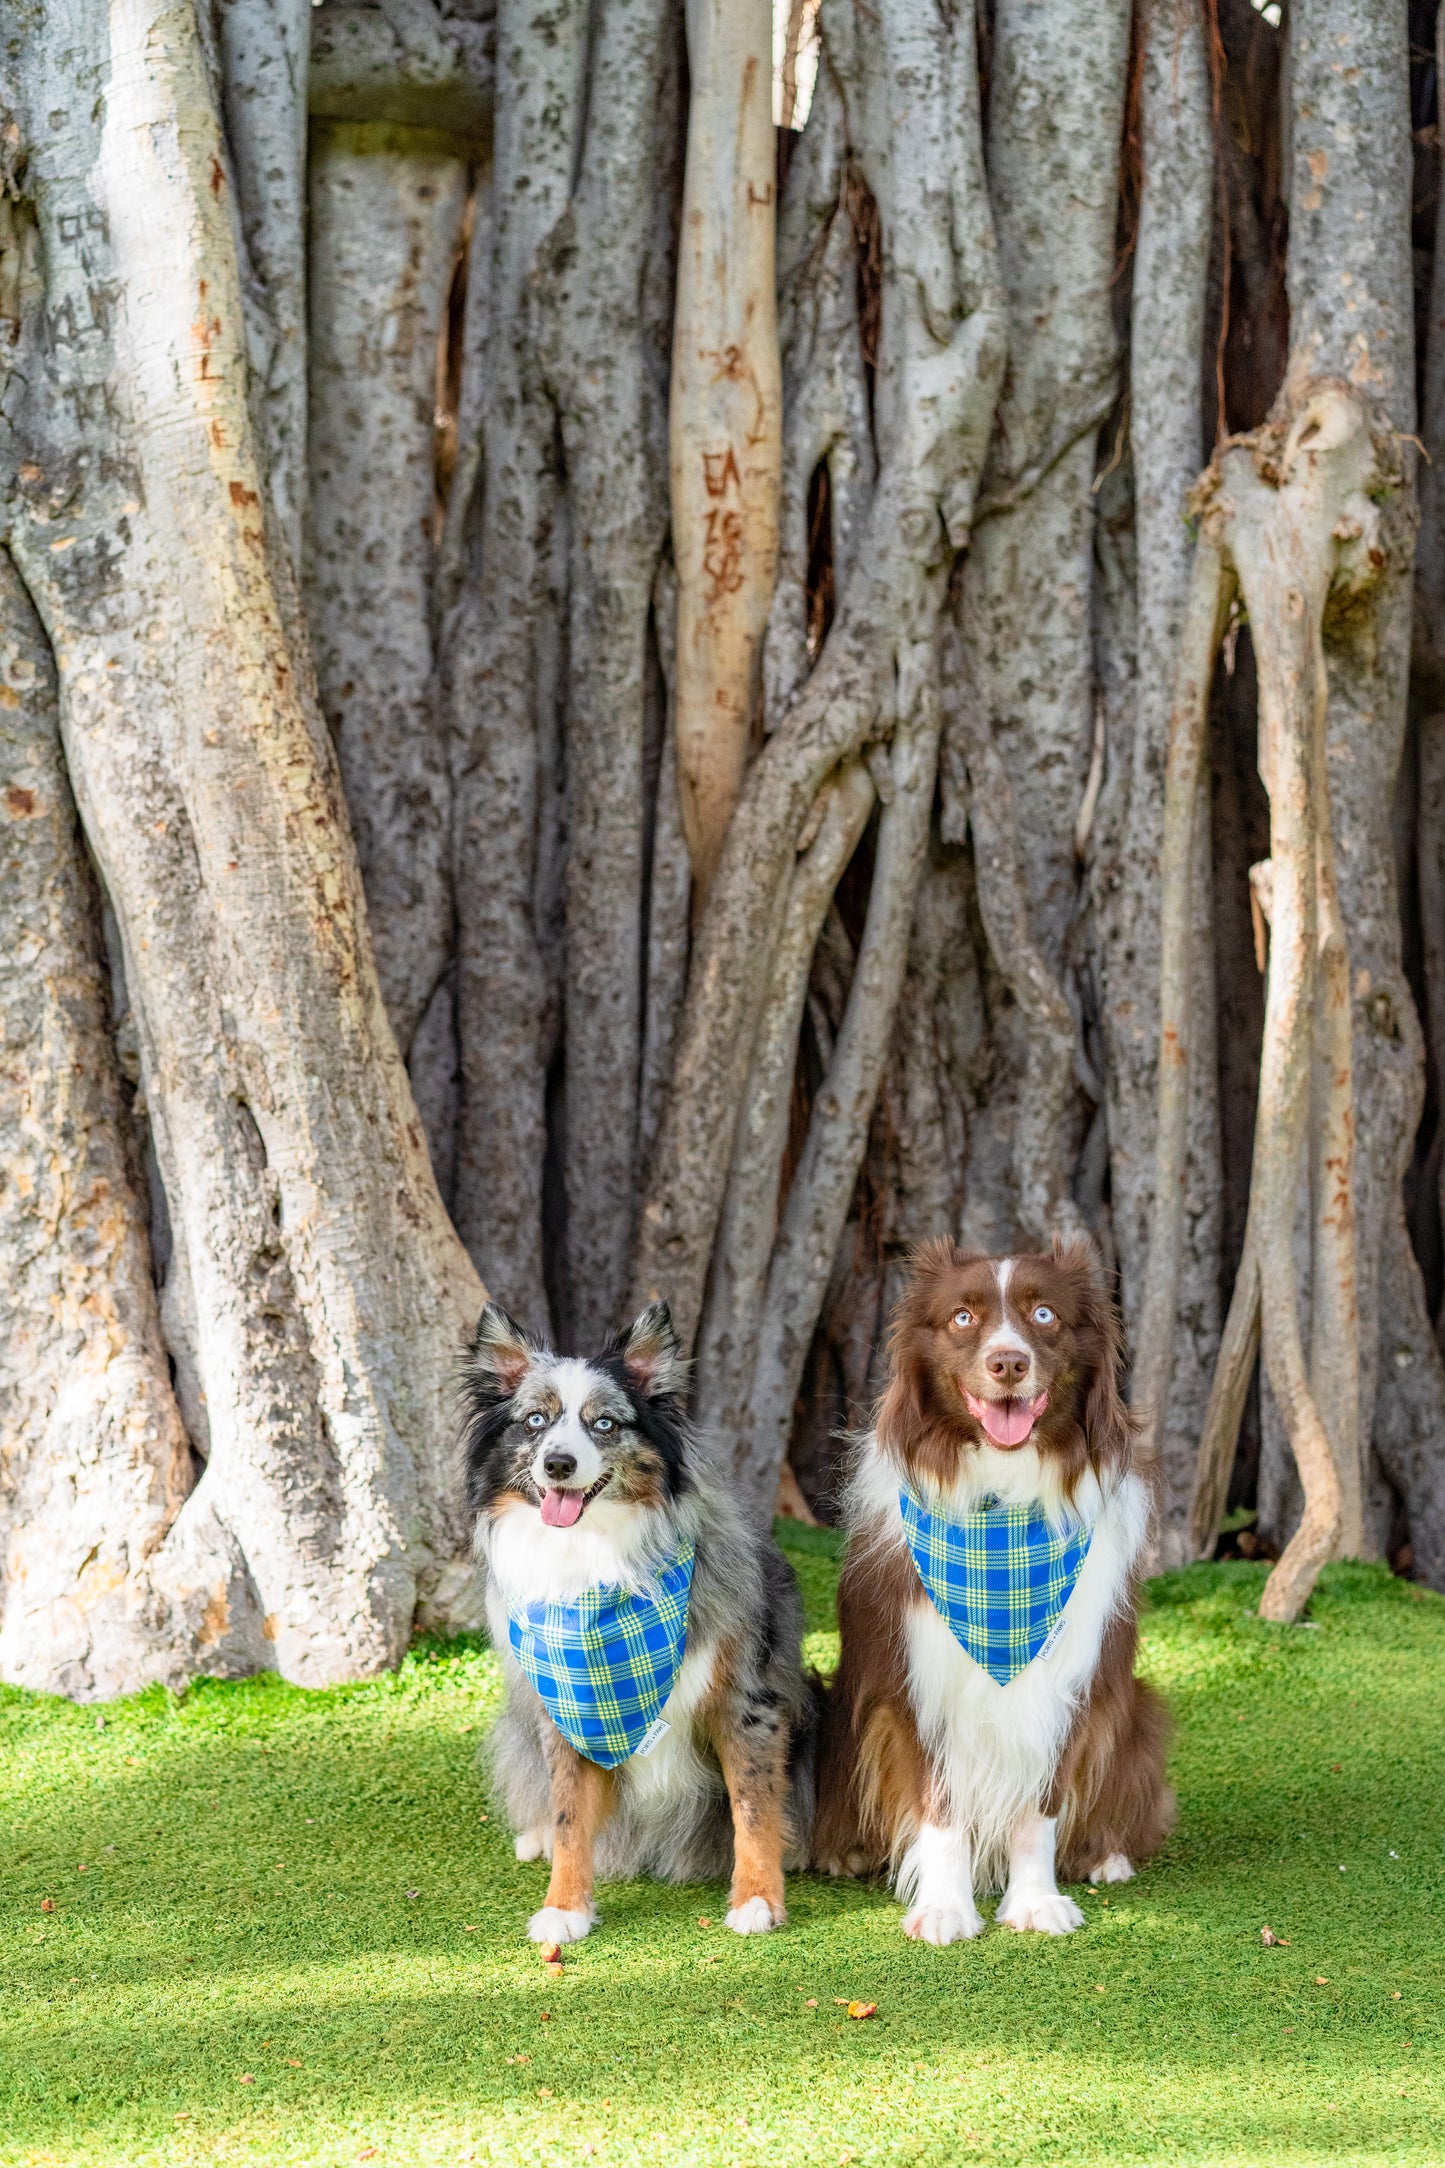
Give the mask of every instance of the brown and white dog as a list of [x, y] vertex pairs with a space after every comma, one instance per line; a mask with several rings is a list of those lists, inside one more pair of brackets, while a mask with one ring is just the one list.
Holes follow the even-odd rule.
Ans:
[[[845, 1509], [850, 1544], [840, 1587], [841, 1664], [824, 1708], [814, 1858], [830, 1872], [890, 1869], [907, 1905], [906, 1934], [939, 1945], [983, 1932], [974, 1890], [1005, 1885], [997, 1921], [1020, 1930], [1069, 1933], [1084, 1916], [1055, 1879], [1121, 1881], [1164, 1840], [1174, 1802], [1164, 1779], [1165, 1710], [1135, 1674], [1137, 1574], [1151, 1499], [1119, 1388], [1120, 1327], [1088, 1244], [1056, 1242], [1051, 1253], [985, 1258], [936, 1240], [920, 1249], [892, 1327], [889, 1380], [873, 1431], [861, 1440]], [[932, 1511], [954, 1520], [993, 1496], [1002, 1506], [1040, 1506], [1054, 1526], [1081, 1523], [1091, 1531], [1087, 1556], [1057, 1625], [1036, 1657], [1002, 1685], [967, 1652], [927, 1593], [905, 1534], [898, 1495], [903, 1478]]]

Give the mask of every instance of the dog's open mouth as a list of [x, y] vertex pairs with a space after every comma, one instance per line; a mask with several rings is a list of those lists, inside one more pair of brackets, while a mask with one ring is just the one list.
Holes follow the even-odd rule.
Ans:
[[580, 1519], [584, 1511], [610, 1480], [612, 1471], [608, 1469], [594, 1484], [584, 1491], [548, 1487], [542, 1492], [540, 1509], [542, 1522], [550, 1527], [571, 1528]]
[[965, 1390], [964, 1395], [968, 1408], [993, 1444], [1008, 1449], [1015, 1448], [1027, 1442], [1034, 1426], [1045, 1410], [1048, 1400], [1048, 1391], [1040, 1392], [1032, 1401], [1012, 1396], [995, 1400], [980, 1400]]

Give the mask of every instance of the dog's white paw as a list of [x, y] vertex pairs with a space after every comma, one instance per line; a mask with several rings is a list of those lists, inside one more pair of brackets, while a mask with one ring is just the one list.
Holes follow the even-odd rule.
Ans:
[[1074, 1901], [1058, 1892], [1021, 1891], [1007, 1893], [996, 1914], [997, 1923], [1021, 1931], [1035, 1931], [1053, 1935], [1062, 1935], [1073, 1931], [1084, 1923], [1084, 1914]]
[[786, 1915], [782, 1906], [775, 1907], [764, 1896], [755, 1896], [742, 1904], [731, 1908], [726, 1915], [726, 1925], [736, 1933], [746, 1935], [766, 1933], [785, 1919]]
[[580, 1941], [588, 1935], [598, 1916], [594, 1907], [589, 1905], [586, 1910], [564, 1910], [557, 1907], [545, 1906], [532, 1915], [528, 1923], [527, 1932], [530, 1939], [539, 1944], [557, 1943], [562, 1944]]
[[514, 1856], [520, 1862], [531, 1862], [543, 1857], [547, 1850], [547, 1833], [544, 1827], [538, 1825], [518, 1832], [514, 1841]]
[[958, 1941], [976, 1937], [983, 1933], [985, 1923], [975, 1908], [966, 1909], [950, 1905], [919, 1905], [906, 1915], [903, 1922], [903, 1931], [911, 1938], [940, 1948]]
[[1108, 1855], [1091, 1869], [1088, 1879], [1094, 1885], [1123, 1883], [1133, 1878], [1135, 1871], [1128, 1857], [1121, 1853], [1116, 1852]]

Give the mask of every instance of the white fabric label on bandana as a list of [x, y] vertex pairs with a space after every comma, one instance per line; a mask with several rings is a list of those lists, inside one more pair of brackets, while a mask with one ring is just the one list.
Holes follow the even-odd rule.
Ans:
[[671, 1730], [670, 1724], [659, 1715], [650, 1725], [634, 1751], [637, 1757], [645, 1757], [651, 1753]]

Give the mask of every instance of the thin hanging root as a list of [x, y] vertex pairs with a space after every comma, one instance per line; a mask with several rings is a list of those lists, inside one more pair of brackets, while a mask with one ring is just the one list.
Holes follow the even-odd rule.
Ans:
[[781, 931], [773, 953], [742, 1110], [698, 1346], [695, 1414], [702, 1428], [729, 1443], [744, 1436], [752, 1357], [778, 1211], [780, 1177], [787, 1136], [799, 1031], [814, 952], [830, 902], [872, 811], [876, 787], [865, 763], [849, 761], [823, 792], [808, 825], [817, 829], [800, 853], [789, 887]]
[[1314, 738], [1316, 803], [1326, 810], [1315, 835], [1318, 943], [1310, 1122], [1312, 1223], [1310, 1383], [1315, 1406], [1330, 1410], [1330, 1427], [1341, 1490], [1340, 1550], [1355, 1557], [1364, 1551], [1363, 1483], [1359, 1438], [1359, 1362], [1355, 1240], [1353, 1071], [1349, 960], [1336, 887], [1325, 760], [1324, 705], [1325, 670], [1321, 653], [1317, 674], [1321, 702]]
[[1158, 1459], [1169, 1394], [1182, 1243], [1189, 1090], [1190, 877], [1213, 665], [1234, 585], [1215, 540], [1201, 532], [1195, 555], [1171, 714], [1161, 862], [1161, 966], [1159, 1096], [1148, 1277], [1131, 1398], [1142, 1425], [1141, 1445], [1151, 1463]]
[[1221, 1343], [1200, 1440], [1190, 1516], [1191, 1539], [1196, 1557], [1211, 1557], [1223, 1515], [1235, 1458], [1238, 1433], [1260, 1344], [1261, 1308], [1257, 1243], [1251, 1215]]
[[806, 1144], [782, 1213], [757, 1334], [748, 1436], [738, 1444], [737, 1465], [744, 1493], [766, 1512], [786, 1450], [802, 1371], [864, 1151], [871, 1114], [885, 1067], [904, 973], [917, 889], [927, 853], [940, 723], [936, 688], [921, 671], [913, 686], [913, 709], [895, 730], [891, 756], [892, 799], [883, 808], [865, 926], [844, 1015], [825, 1079], [814, 1103]]
[[[1283, 1622], [1299, 1616], [1323, 1564], [1341, 1541], [1359, 1547], [1358, 1334], [1355, 1301], [1349, 969], [1335, 887], [1324, 735], [1327, 691], [1321, 628], [1330, 604], [1361, 595], [1379, 572], [1378, 517], [1370, 495], [1385, 478], [1364, 402], [1344, 384], [1322, 379], [1306, 388], [1290, 415], [1231, 445], [1206, 475], [1196, 496], [1205, 535], [1238, 580], [1253, 631], [1259, 674], [1260, 770], [1271, 804], [1270, 918], [1267, 1004], [1246, 1246], [1205, 1422], [1191, 1518], [1196, 1549], [1212, 1549], [1258, 1337], [1300, 1473], [1305, 1499], [1302, 1522], [1267, 1583], [1260, 1615]], [[1159, 1163], [1149, 1309], [1141, 1349], [1142, 1397], [1157, 1411], [1167, 1396], [1178, 1242], [1177, 1191], [1187, 1072], [1180, 1060], [1161, 1061]], [[1312, 1198], [1311, 1367], [1307, 1376], [1301, 1333], [1293, 1236], [1297, 1188], [1307, 1139]], [[1166, 1032], [1179, 1010], [1181, 984], [1169, 988], [1181, 943], [1167, 862], [1163, 1015]], [[1176, 790], [1172, 747], [1169, 808], [1178, 829], [1193, 798]]]

